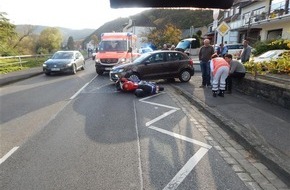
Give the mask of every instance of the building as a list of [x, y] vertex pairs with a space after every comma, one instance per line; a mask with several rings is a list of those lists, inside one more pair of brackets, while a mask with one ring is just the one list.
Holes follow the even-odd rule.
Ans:
[[[281, 38], [286, 39], [290, 39], [290, 13], [289, 0], [262, 0], [264, 1], [256, 0], [236, 0], [233, 5], [230, 9], [225, 11], [223, 16], [219, 23], [223, 21], [227, 23], [230, 27], [230, 31], [226, 35], [222, 36], [220, 34], [216, 34], [216, 40], [217, 44], [222, 42], [233, 43], [241, 43], [243, 39], [248, 39], [252, 45], [254, 43], [257, 41], [262, 41]], [[213, 33], [210, 30], [209, 35]]]
[[137, 43], [136, 45], [138, 49], [147, 45], [147, 37], [146, 37], [152, 30], [156, 28], [155, 24], [154, 24], [148, 19], [144, 21], [144, 19], [136, 19], [138, 18], [133, 19], [131, 18], [128, 23], [124, 26], [123, 31], [124, 32], [130, 32], [136, 35], [137, 35]]

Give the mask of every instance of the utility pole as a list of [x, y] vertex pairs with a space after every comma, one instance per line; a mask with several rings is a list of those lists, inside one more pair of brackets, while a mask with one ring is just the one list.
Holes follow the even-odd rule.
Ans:
[[216, 42], [216, 30], [218, 23], [219, 9], [214, 9], [213, 12], [213, 16], [214, 22], [213, 23], [214, 37], [214, 41], [213, 45], [215, 46]]

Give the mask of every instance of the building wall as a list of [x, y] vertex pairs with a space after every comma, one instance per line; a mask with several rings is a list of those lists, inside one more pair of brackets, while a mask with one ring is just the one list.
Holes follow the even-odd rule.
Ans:
[[282, 29], [282, 36], [280, 36], [284, 39], [290, 39], [290, 22], [280, 23], [282, 22], [278, 23], [272, 22], [271, 24], [264, 26], [260, 34], [261, 36], [261, 40], [264, 41], [262, 40], [267, 40], [268, 31], [274, 30], [277, 29]]
[[269, 0], [265, 0], [267, 1], [259, 1], [255, 3], [250, 5], [251, 6], [245, 7], [243, 8], [241, 13], [242, 15], [246, 13], [251, 12], [253, 10], [260, 9], [258, 8], [265, 7], [264, 11], [267, 12], [269, 5]]
[[128, 28], [126, 32], [131, 32], [135, 34], [136, 36], [137, 34], [137, 41], [136, 45], [138, 49], [142, 47], [146, 42], [142, 42], [147, 40], [146, 35], [150, 33], [154, 28], [155, 30], [155, 27], [146, 27], [138, 26], [134, 26], [129, 28]]

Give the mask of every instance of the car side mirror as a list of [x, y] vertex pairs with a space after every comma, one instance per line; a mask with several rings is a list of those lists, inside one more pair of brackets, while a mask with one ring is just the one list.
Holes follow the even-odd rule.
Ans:
[[128, 51], [126, 52], [131, 53], [132, 51], [132, 47], [129, 47]]

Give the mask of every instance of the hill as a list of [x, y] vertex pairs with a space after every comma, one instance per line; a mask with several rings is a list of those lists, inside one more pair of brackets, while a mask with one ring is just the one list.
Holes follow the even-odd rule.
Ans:
[[[192, 26], [196, 28], [199, 27], [206, 26], [213, 22], [213, 14], [212, 10], [204, 10], [200, 9], [196, 10], [186, 9], [150, 9], [152, 10], [147, 10], [132, 16], [130, 18], [134, 20], [136, 26], [154, 26], [158, 28], [163, 28], [165, 25], [170, 23], [176, 26], [181, 30], [188, 29]], [[96, 35], [100, 41], [100, 35], [105, 32], [111, 32], [113, 31], [118, 32], [122, 31], [123, 27], [128, 23], [129, 18], [119, 18], [112, 21], [106, 23], [93, 32], [84, 40], [84, 44], [90, 42], [91, 36]]]
[[[95, 29], [88, 29], [76, 30], [60, 27], [55, 27], [58, 28], [60, 30], [63, 36], [64, 41], [65, 41], [70, 37], [68, 36], [72, 36], [75, 41], [80, 40], [85, 38], [89, 35], [95, 31]], [[33, 34], [38, 35], [46, 28], [48, 28], [48, 26], [33, 25]], [[32, 26], [30, 25], [16, 25], [16, 31], [19, 33], [23, 32], [28, 26]]]

